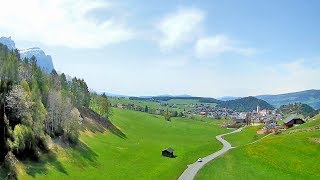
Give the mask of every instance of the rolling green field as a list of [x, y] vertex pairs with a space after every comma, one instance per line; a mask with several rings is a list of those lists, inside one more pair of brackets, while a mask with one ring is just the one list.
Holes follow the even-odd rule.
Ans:
[[130, 103], [135, 103], [133, 104], [138, 105], [142, 107], [148, 106], [150, 108], [154, 108], [154, 109], [162, 107], [160, 105], [160, 103], [156, 102], [148, 101], [132, 100], [131, 100], [128, 98], [123, 98], [109, 97], [108, 99], [110, 100], [111, 104], [126, 104], [126, 105]]
[[[194, 162], [197, 158], [202, 157], [220, 149], [222, 146], [215, 138], [216, 135], [229, 131], [220, 127], [220, 121], [208, 121], [205, 119], [202, 121], [179, 118], [173, 118], [171, 122], [166, 122], [162, 116], [157, 116], [144, 113], [126, 110], [114, 109], [112, 121], [124, 134], [114, 134], [108, 131], [102, 133], [82, 132], [81, 137], [82, 142], [75, 150], [68, 147], [63, 148], [59, 146], [55, 148], [51, 154], [43, 159], [42, 163], [37, 163], [25, 161], [23, 165], [19, 168], [19, 178], [24, 179], [29, 179], [33, 178], [42, 179], [176, 179], [184, 170], [188, 164]], [[161, 155], [161, 150], [171, 146], [175, 151], [176, 158], [166, 158]]]
[[199, 100], [195, 99], [172, 99], [167, 101], [157, 102], [150, 101], [134, 100], [130, 100], [129, 98], [125, 98], [109, 97], [109, 99], [112, 105], [121, 104], [127, 104], [125, 105], [132, 103], [139, 106], [143, 107], [148, 106], [149, 108], [156, 109], [165, 109], [168, 107], [160, 105], [163, 104], [173, 105], [176, 107], [170, 107], [169, 109], [173, 111], [177, 111], [180, 112], [184, 110], [189, 110], [194, 109], [191, 107], [186, 105], [192, 104], [194, 105], [199, 104], [197, 105], [203, 104], [207, 106], [215, 107], [217, 105], [214, 103], [201, 103]]
[[251, 126], [249, 127], [244, 128], [241, 132], [228, 135], [224, 137], [231, 145], [235, 147], [245, 145], [249, 143], [253, 142], [261, 138], [266, 135], [260, 135], [255, 132], [263, 127], [261, 126]]
[[[109, 99], [112, 105], [121, 104], [126, 104], [124, 105], [131, 104], [135, 104], [135, 105], [143, 107], [148, 106], [148, 108], [155, 109], [162, 109], [164, 110], [168, 107], [166, 106], [161, 105], [161, 103], [157, 102], [150, 101], [132, 100], [131, 100], [128, 98], [122, 98], [110, 97]], [[175, 106], [174, 108], [170, 107], [169, 110], [173, 111], [177, 111], [180, 112], [184, 110], [190, 110], [193, 108], [186, 106], [184, 105], [186, 104], [175, 104]], [[173, 104], [175, 103], [170, 103], [169, 101], [165, 101], [162, 103]]]
[[[315, 131], [307, 132], [299, 132], [291, 134], [283, 134], [270, 136], [254, 144], [233, 149], [229, 152], [206, 165], [203, 169], [200, 170], [195, 179], [277, 179], [319, 179], [320, 177], [320, 156], [320, 130]], [[311, 126], [307, 123], [298, 127], [302, 128]], [[320, 122], [320, 118], [317, 121], [311, 122], [311, 125]]]

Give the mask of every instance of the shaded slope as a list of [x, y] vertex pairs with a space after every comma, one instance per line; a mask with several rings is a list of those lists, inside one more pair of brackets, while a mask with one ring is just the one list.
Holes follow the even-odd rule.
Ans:
[[122, 138], [126, 138], [126, 135], [119, 129], [114, 125], [112, 123], [109, 119], [106, 119], [102, 117], [98, 114], [90, 109], [86, 108], [79, 108], [79, 113], [80, 111], [82, 118], [83, 116], [83, 127], [82, 125], [83, 130], [88, 130], [94, 132], [101, 132], [101, 133], [107, 130], [108, 130], [112, 133]]

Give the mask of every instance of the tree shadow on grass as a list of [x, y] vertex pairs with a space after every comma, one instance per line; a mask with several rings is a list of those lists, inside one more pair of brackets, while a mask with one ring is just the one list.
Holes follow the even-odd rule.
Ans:
[[108, 119], [101, 117], [100, 115], [93, 111], [89, 109], [83, 108], [79, 108], [80, 111], [83, 118], [83, 123], [82, 130], [87, 130], [93, 132], [93, 133], [100, 132], [102, 133], [108, 130], [113, 134], [123, 139], [127, 139], [127, 136]]
[[60, 161], [57, 160], [57, 154], [53, 152], [49, 152], [43, 156], [46, 156], [38, 162], [27, 160], [24, 162], [26, 165], [26, 173], [34, 178], [37, 174], [41, 175], [45, 175], [48, 174], [49, 169], [48, 168], [49, 166], [66, 175], [68, 175], [68, 173]]
[[99, 166], [99, 164], [97, 160], [98, 159], [98, 155], [89, 147], [84, 143], [80, 141], [77, 145], [73, 146], [62, 146], [61, 148], [66, 151], [62, 152], [57, 151], [55, 152], [51, 151], [46, 154], [44, 154], [42, 159], [38, 162], [30, 161], [24, 161], [24, 162], [26, 166], [26, 173], [34, 178], [35, 178], [37, 174], [40, 175], [46, 175], [51, 171], [54, 169], [61, 173], [66, 174], [64, 175], [69, 175], [66, 168], [64, 167], [63, 163], [59, 161], [57, 157], [57, 153], [66, 153], [66, 157], [62, 158], [66, 158], [67, 163], [73, 167], [78, 168], [80, 169], [78, 170], [85, 170], [87, 166], [95, 167], [95, 168]]
[[126, 133], [125, 135], [119, 128], [118, 129], [115, 125], [111, 124], [108, 126], [108, 130], [113, 134], [123, 139], [127, 139]]
[[69, 151], [68, 153], [70, 157], [73, 161], [73, 163], [80, 168], [84, 169], [89, 166], [94, 167], [96, 167], [95, 168], [99, 166], [98, 159], [98, 154], [97, 154], [89, 147], [84, 143], [80, 141], [77, 146], [74, 146], [72, 151]]

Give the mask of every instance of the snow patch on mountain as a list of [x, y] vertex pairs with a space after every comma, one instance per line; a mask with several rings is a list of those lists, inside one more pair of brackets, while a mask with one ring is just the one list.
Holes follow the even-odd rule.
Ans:
[[15, 42], [11, 39], [10, 35], [9, 37], [1, 37], [0, 39], [0, 43], [5, 45], [9, 48], [7, 49], [14, 50], [15, 48]]
[[54, 68], [52, 61], [52, 57], [50, 55], [46, 55], [44, 51], [41, 49], [37, 47], [32, 47], [34, 48], [31, 48], [19, 50], [21, 58], [30, 58], [33, 56], [36, 58], [37, 64], [39, 67], [47, 73], [51, 73]]

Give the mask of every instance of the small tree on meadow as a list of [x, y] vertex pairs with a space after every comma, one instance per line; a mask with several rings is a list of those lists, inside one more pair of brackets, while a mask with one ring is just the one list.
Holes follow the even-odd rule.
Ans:
[[167, 108], [164, 114], [165, 120], [167, 121], [171, 121], [171, 114], [168, 109], [169, 108]]

